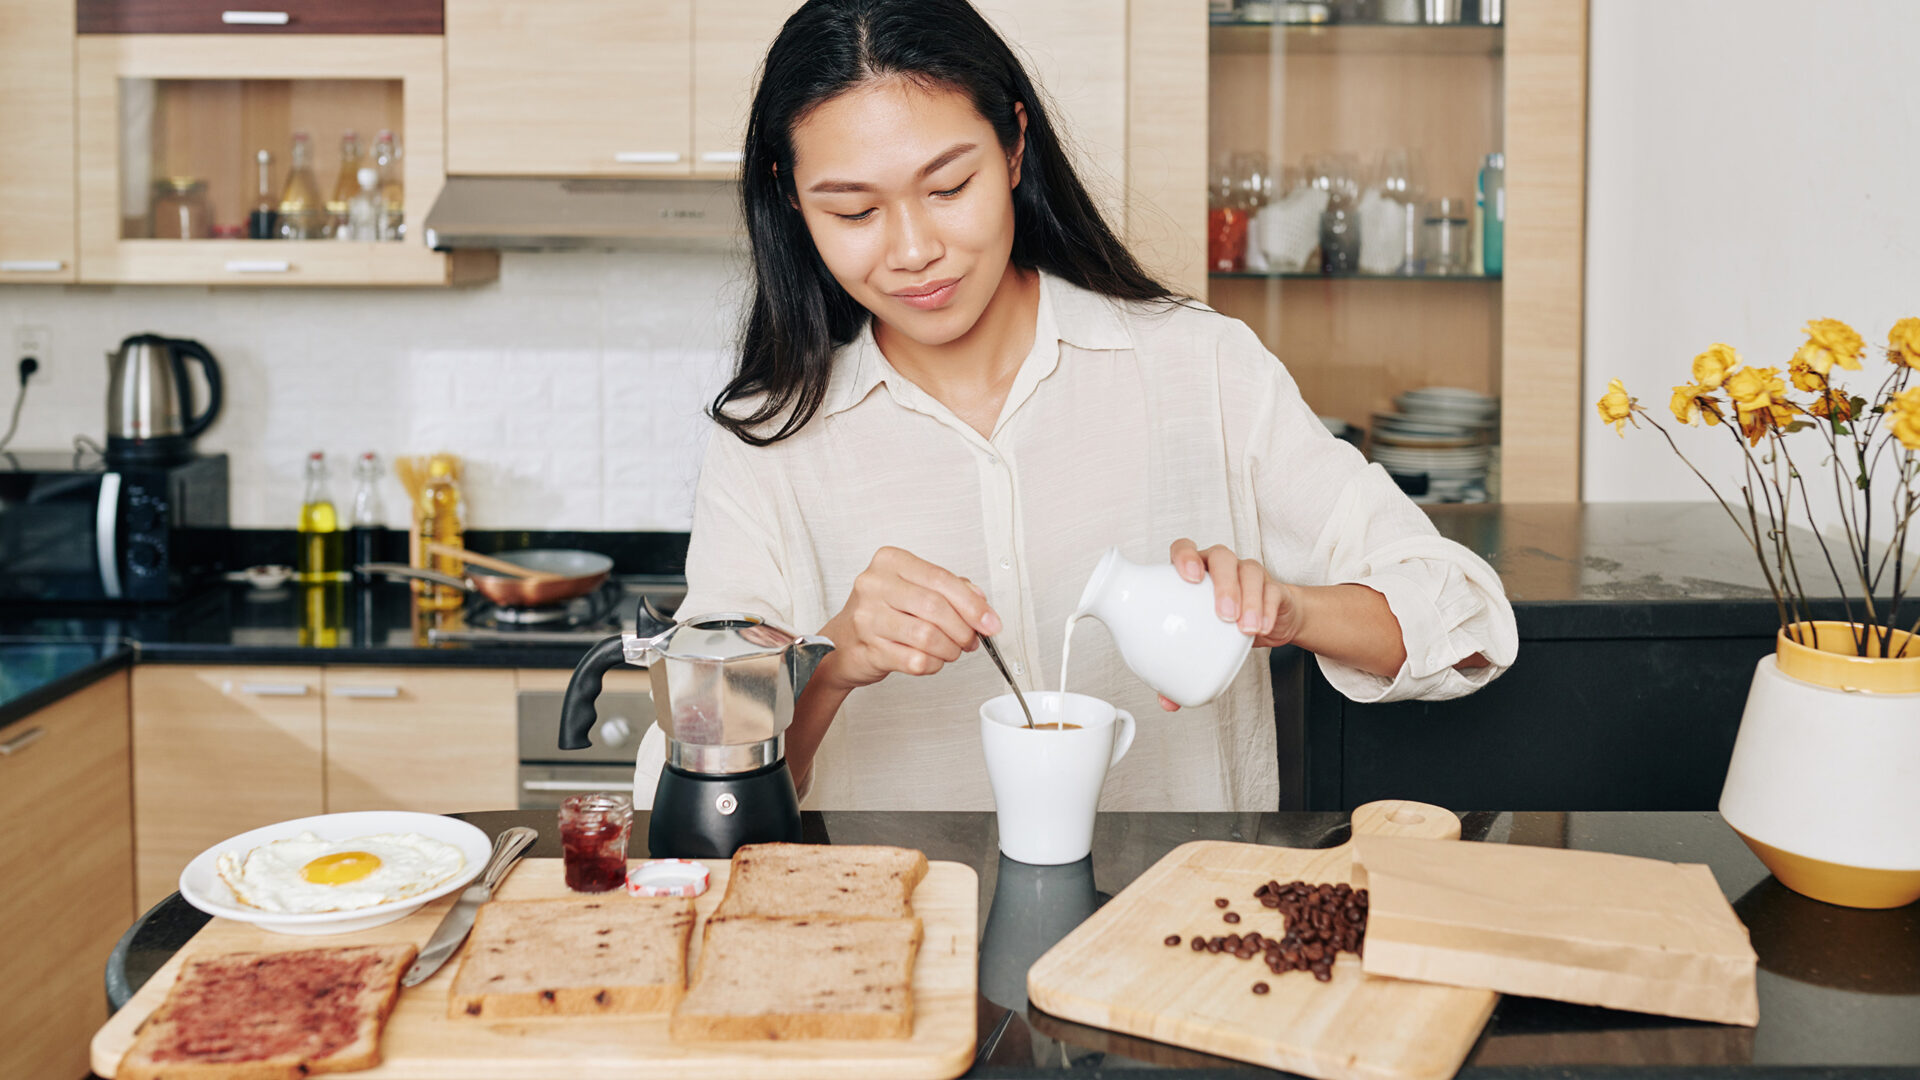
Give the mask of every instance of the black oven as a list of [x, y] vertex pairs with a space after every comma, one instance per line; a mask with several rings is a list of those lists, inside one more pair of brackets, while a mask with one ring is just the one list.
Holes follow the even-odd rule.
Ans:
[[167, 601], [179, 598], [220, 571], [228, 519], [228, 461], [225, 455], [199, 457], [173, 465], [109, 467], [96, 455], [61, 452], [0, 452], [0, 601]]

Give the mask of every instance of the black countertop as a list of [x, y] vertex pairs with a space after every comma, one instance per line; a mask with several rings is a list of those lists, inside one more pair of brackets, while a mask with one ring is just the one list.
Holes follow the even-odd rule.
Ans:
[[[1441, 532], [1483, 556], [1499, 571], [1515, 608], [1522, 640], [1657, 637], [1769, 636], [1777, 615], [1762, 577], [1718, 504], [1531, 504], [1445, 505], [1426, 507]], [[134, 607], [0, 606], [0, 649], [41, 644], [92, 647], [100, 654], [93, 666], [53, 684], [62, 694], [128, 661], [210, 664], [425, 664], [445, 666], [571, 668], [585, 647], [427, 643], [426, 630], [461, 616], [417, 610], [405, 585], [385, 582], [368, 586], [287, 586], [262, 593], [242, 585], [223, 586], [175, 605]], [[54, 698], [21, 683], [0, 683], [0, 728]], [[655, 542], [635, 550], [655, 554], [619, 565], [621, 573], [672, 575], [682, 571], [674, 544]], [[45, 662], [41, 656], [24, 650], [11, 662], [23, 670]], [[617, 547], [610, 540], [596, 544], [591, 533], [568, 536], [586, 547]]]
[[[1920, 904], [1883, 912], [1832, 907], [1794, 894], [1775, 881], [1715, 813], [1616, 813], [1471, 813], [1462, 819], [1465, 839], [1605, 851], [1708, 865], [1750, 932], [1759, 961], [1760, 1024], [1753, 1028], [1695, 1022], [1517, 997], [1503, 997], [1460, 1075], [1467, 1078], [1595, 1080], [1602, 1077], [1759, 1076], [1838, 1078], [1920, 1076]], [[1066, 867], [1031, 867], [1000, 857], [992, 813], [906, 813], [806, 812], [802, 828], [812, 842], [896, 844], [920, 848], [932, 859], [964, 862], [979, 871], [981, 933], [979, 1029], [974, 1077], [1101, 1076], [1150, 1067], [1180, 1078], [1276, 1074], [1209, 1055], [1063, 1021], [1028, 1007], [1024, 991], [1026, 970], [1054, 942], [1175, 846], [1197, 838], [1325, 848], [1347, 839], [1346, 815], [1329, 813], [1205, 814], [1110, 813], [1099, 816], [1092, 857]], [[176, 895], [156, 906], [126, 933], [109, 962], [106, 985], [116, 1009], [207, 920]], [[560, 857], [551, 811], [506, 811], [460, 815], [494, 834], [515, 824], [542, 830], [535, 857]]]

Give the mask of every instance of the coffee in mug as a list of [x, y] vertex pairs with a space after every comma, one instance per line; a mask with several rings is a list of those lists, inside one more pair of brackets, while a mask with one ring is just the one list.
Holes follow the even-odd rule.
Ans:
[[1000, 851], [1009, 858], [1032, 865], [1060, 865], [1077, 861], [1090, 855], [1097, 805], [1106, 774], [1126, 753], [1135, 735], [1135, 718], [1105, 701], [1078, 693], [1030, 692], [1025, 695], [1035, 723], [1029, 729], [1018, 702], [1011, 692], [987, 701], [980, 709], [983, 749], [996, 807]]

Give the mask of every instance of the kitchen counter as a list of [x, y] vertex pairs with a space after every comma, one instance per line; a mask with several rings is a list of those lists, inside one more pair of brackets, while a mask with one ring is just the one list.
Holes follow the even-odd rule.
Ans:
[[[1709, 1024], [1517, 997], [1503, 998], [1459, 1076], [1492, 1080], [1741, 1076], [1848, 1078], [1913, 1076], [1920, 1071], [1920, 904], [1889, 911], [1856, 911], [1810, 901], [1779, 886], [1723, 822], [1712, 813], [1470, 813], [1462, 819], [1465, 839], [1614, 852], [1708, 865], [1750, 932], [1759, 960], [1760, 1023], [1756, 1029]], [[999, 857], [993, 815], [986, 813], [804, 813], [802, 827], [811, 842], [898, 844], [920, 848], [932, 859], [964, 862], [979, 871], [981, 934], [979, 1029], [974, 1077], [1100, 1076], [1149, 1067], [1180, 1078], [1277, 1075], [1236, 1062], [1059, 1020], [1027, 1007], [1025, 971], [1053, 942], [1178, 844], [1202, 838], [1296, 847], [1331, 847], [1347, 838], [1344, 813], [1210, 814], [1102, 814], [1090, 859], [1065, 867], [1030, 867]], [[116, 1009], [206, 921], [175, 894], [149, 912], [121, 939], [108, 964], [106, 987]], [[534, 857], [560, 857], [551, 812], [511, 811], [460, 815], [492, 833], [521, 823], [543, 830]]]

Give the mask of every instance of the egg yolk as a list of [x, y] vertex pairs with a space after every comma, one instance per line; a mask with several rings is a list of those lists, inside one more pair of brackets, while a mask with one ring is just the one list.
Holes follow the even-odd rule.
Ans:
[[371, 853], [355, 851], [333, 853], [316, 858], [303, 866], [301, 876], [309, 883], [325, 885], [340, 885], [362, 880], [380, 867], [382, 861]]

